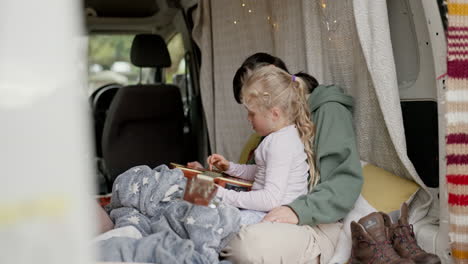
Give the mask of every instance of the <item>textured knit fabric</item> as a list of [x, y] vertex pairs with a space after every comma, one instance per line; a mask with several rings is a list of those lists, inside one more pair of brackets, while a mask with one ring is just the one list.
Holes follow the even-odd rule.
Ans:
[[307, 193], [307, 181], [309, 168], [303, 144], [300, 139], [297, 129], [294, 125], [290, 125], [268, 135], [261, 143], [255, 151], [255, 165], [245, 165], [230, 163], [230, 169], [225, 172], [230, 175], [249, 180], [254, 180], [251, 192], [238, 192], [221, 188], [218, 189], [217, 196], [222, 198], [223, 202], [241, 208], [263, 211], [269, 211], [276, 207], [290, 203], [299, 196]]
[[447, 129], [446, 146], [447, 175], [446, 175], [448, 195], [450, 229], [449, 234], [452, 247], [452, 255], [456, 263], [468, 263], [468, 0], [448, 1], [448, 59], [447, 63], [448, 75], [446, 98], [447, 107], [446, 112]]
[[317, 168], [320, 173], [320, 181], [309, 194], [300, 197], [289, 205], [299, 217], [299, 224], [307, 224], [313, 226], [319, 224], [335, 222], [343, 218], [351, 210], [361, 191], [363, 182], [362, 171], [357, 150], [352, 122], [352, 113], [353, 99], [349, 96], [344, 94], [341, 88], [334, 86], [318, 86], [309, 97], [309, 106], [316, 129], [316, 134], [314, 144]]
[[174, 263], [193, 263], [212, 264], [219, 263], [218, 255], [221, 249], [225, 247], [232, 236], [239, 231], [240, 216], [237, 208], [222, 204], [212, 207], [194, 205], [181, 199], [186, 185], [186, 179], [180, 169], [170, 169], [165, 165], [161, 165], [153, 169], [142, 165], [130, 169], [118, 176], [114, 183], [110, 207], [110, 217], [115, 223], [116, 228], [132, 226], [131, 237], [113, 237], [97, 242], [96, 246], [99, 253], [98, 260], [108, 262]]

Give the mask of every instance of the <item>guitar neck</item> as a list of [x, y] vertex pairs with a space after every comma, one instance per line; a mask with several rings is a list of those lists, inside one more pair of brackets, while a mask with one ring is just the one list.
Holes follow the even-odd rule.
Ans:
[[185, 177], [189, 178], [193, 178], [195, 176], [199, 174], [213, 178], [215, 183], [220, 185], [224, 187], [226, 184], [230, 185], [241, 186], [249, 190], [253, 186], [252, 182], [228, 175], [220, 171], [215, 171], [204, 169], [191, 169], [186, 167], [186, 166], [174, 163], [170, 163], [171, 168], [177, 168], [181, 169]]

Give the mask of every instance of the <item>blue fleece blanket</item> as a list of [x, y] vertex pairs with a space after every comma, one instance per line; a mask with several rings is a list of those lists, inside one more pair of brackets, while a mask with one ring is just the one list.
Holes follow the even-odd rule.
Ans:
[[116, 228], [131, 225], [140, 231], [143, 237], [139, 239], [120, 237], [111, 238], [97, 243], [100, 261], [142, 262], [155, 263], [219, 263], [218, 256], [221, 249], [225, 247], [231, 236], [239, 231], [240, 216], [238, 208], [222, 204], [210, 207], [198, 206], [181, 200], [186, 181], [181, 170], [177, 169], [170, 169], [163, 164], [152, 170], [147, 166], [138, 166], [130, 169], [118, 177], [114, 183], [111, 201], [108, 209]]

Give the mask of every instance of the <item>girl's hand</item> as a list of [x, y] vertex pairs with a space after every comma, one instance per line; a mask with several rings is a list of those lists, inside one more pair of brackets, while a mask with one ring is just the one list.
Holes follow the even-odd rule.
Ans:
[[279, 206], [281, 207], [277, 207], [272, 210], [263, 218], [262, 222], [276, 222], [283, 223], [298, 224], [299, 220], [296, 214], [290, 207], [284, 206]]
[[212, 166], [214, 166], [220, 170], [223, 171], [225, 171], [229, 169], [229, 161], [225, 159], [222, 155], [217, 154], [213, 154], [207, 158], [207, 162], [210, 166], [210, 168], [208, 169], [212, 170]]
[[194, 161], [192, 162], [188, 162], [186, 166], [188, 167], [186, 168], [195, 169], [204, 169], [204, 168], [198, 161]]

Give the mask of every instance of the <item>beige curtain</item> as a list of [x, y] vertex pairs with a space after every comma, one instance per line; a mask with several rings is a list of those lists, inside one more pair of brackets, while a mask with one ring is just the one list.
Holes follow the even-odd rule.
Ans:
[[193, 34], [202, 52], [201, 82], [202, 100], [207, 120], [210, 142], [212, 151], [225, 155], [228, 159], [237, 161], [243, 145], [253, 131], [249, 126], [243, 106], [237, 104], [234, 99], [232, 89], [232, 79], [236, 70], [240, 66], [244, 59], [253, 53], [262, 51], [276, 55], [284, 59], [291, 71], [308, 71], [306, 64], [305, 42], [303, 40], [304, 30], [302, 1], [257, 1], [201, 0], [198, 9], [195, 28]]
[[[283, 59], [291, 72], [304, 71], [314, 76], [322, 83], [328, 84], [332, 83], [340, 85], [355, 98], [356, 105], [354, 115], [358, 146], [360, 151], [361, 159], [377, 165], [408, 179], [413, 179], [419, 184], [424, 186], [407, 156], [395, 69], [391, 47], [389, 27], [385, 0], [287, 0], [251, 0], [247, 1], [217, 0], [200, 0], [193, 36], [202, 50], [201, 86], [203, 103], [207, 117], [212, 151], [223, 154], [229, 159], [237, 160], [243, 145], [252, 132], [247, 123], [245, 110], [234, 101], [232, 91], [232, 78], [236, 70], [247, 56], [260, 51], [268, 52]], [[423, 190], [417, 197], [415, 203], [419, 209], [413, 210], [413, 222], [425, 216], [431, 197]], [[380, 62], [378, 56], [383, 56]]]

